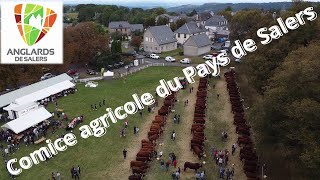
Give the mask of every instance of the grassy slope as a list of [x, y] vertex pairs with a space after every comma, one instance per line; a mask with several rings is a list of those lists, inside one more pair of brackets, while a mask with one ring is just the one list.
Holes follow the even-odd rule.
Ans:
[[[42, 161], [39, 165], [34, 165], [28, 170], [24, 170], [18, 179], [47, 179], [51, 177], [51, 172], [58, 171], [62, 174], [62, 179], [70, 179], [70, 168], [74, 165], [80, 165], [82, 169], [81, 176], [82, 179], [106, 179], [109, 174], [99, 174], [100, 171], [105, 170], [113, 171], [112, 166], [122, 158], [122, 149], [128, 145], [133, 137], [133, 129], [127, 130], [127, 137], [123, 139], [119, 139], [119, 129], [123, 124], [121, 121], [115, 124], [111, 124], [104, 136], [99, 138], [91, 137], [85, 140], [81, 138], [78, 129], [81, 126], [77, 126], [75, 132], [78, 142], [74, 147], [68, 147], [67, 151], [61, 152], [46, 163]], [[107, 107], [115, 108], [124, 104], [128, 101], [133, 101], [131, 95], [137, 93], [139, 96], [146, 92], [155, 93], [155, 89], [159, 83], [158, 81], [163, 78], [169, 81], [174, 77], [183, 75], [180, 67], [151, 67], [126, 78], [126, 79], [99, 82], [99, 87], [90, 89], [85, 88], [83, 84], [78, 86], [78, 93], [58, 100], [59, 108], [63, 108], [70, 118], [83, 114], [85, 118], [85, 124], [87, 124], [92, 120], [104, 114], [104, 109]], [[11, 155], [10, 159], [15, 157], [20, 158], [27, 155], [37, 149], [46, 145], [46, 142], [39, 145], [34, 145], [26, 147], [23, 144], [17, 154]], [[144, 119], [140, 119], [138, 115], [132, 115], [127, 118], [131, 127], [135, 125], [139, 127], [144, 121]], [[99, 103], [104, 97], [108, 105], [95, 111], [91, 111], [90, 104]], [[0, 179], [8, 177], [4, 164], [5, 163], [1, 163], [0, 172]], [[57, 133], [50, 137], [53, 141], [56, 137]], [[48, 109], [53, 109], [52, 106]], [[59, 135], [63, 132], [61, 131]]]

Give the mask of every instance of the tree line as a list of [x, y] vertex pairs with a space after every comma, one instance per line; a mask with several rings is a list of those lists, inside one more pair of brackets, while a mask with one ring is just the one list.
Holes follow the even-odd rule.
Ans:
[[[317, 179], [314, 177], [319, 177], [320, 173], [317, 169], [320, 165], [320, 132], [320, 70], [319, 72], [320, 65], [319, 61], [320, 53], [320, 21], [316, 20], [312, 22], [308, 22], [297, 30], [291, 31], [287, 34], [265, 46], [258, 43], [258, 48], [254, 53], [250, 53], [242, 59], [243, 63], [240, 67], [240, 71], [248, 80], [249, 86], [257, 92], [259, 97], [247, 97], [252, 99], [248, 113], [248, 118], [253, 126], [258, 149], [261, 154], [269, 154], [267, 159], [262, 159], [268, 163], [271, 179], [277, 179], [281, 176], [290, 179]], [[228, 16], [231, 21], [230, 26], [231, 32], [230, 37], [234, 40], [238, 39], [242, 41], [249, 38], [259, 42], [256, 32], [260, 27], [268, 27], [277, 24], [271, 13], [258, 10], [238, 11], [235, 16]], [[313, 6], [319, 16], [320, 10], [320, 5], [315, 6], [310, 3], [297, 1], [286, 11], [276, 14], [286, 20], [286, 18], [292, 16], [308, 7]], [[283, 164], [279, 165], [276, 157], [281, 157]], [[225, 15], [229, 12], [223, 12]]]
[[[130, 8], [121, 6], [109, 5], [82, 4], [80, 4], [75, 7], [75, 11], [78, 12], [78, 22], [95, 21], [107, 27], [109, 22], [116, 21], [127, 21], [132, 24], [142, 24], [146, 27], [158, 25], [165, 25], [169, 22], [168, 18], [161, 17], [156, 21], [156, 17], [162, 14], [177, 15], [177, 13], [172, 12], [168, 12], [163, 8], [160, 7], [151, 9], [147, 9], [145, 10], [141, 8]], [[175, 30], [183, 25], [186, 21], [186, 19], [181, 19], [174, 23], [173, 24], [172, 29]], [[66, 7], [64, 10], [66, 13], [72, 7]], [[190, 16], [196, 14], [196, 10], [188, 14]]]

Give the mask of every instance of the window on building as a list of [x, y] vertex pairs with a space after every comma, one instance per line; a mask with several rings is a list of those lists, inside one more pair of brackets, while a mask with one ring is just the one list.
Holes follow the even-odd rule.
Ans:
[[149, 48], [152, 50], [152, 47]]
[[153, 38], [150, 38], [150, 42], [153, 42]]
[[168, 49], [168, 46], [166, 44], [166, 49]]
[[163, 50], [163, 46], [161, 46], [161, 50]]
[[184, 38], [187, 38], [187, 36], [188, 35], [184, 34]]
[[180, 33], [178, 33], [178, 38], [180, 38]]
[[157, 47], [155, 47], [155, 50], [157, 50]]
[[147, 37], [145, 37], [145, 41], [148, 42], [149, 40], [149, 38]]

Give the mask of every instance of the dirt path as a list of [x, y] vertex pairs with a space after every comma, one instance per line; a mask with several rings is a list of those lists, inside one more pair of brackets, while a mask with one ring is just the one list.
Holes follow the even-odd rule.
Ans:
[[184, 162], [188, 161], [191, 162], [197, 162], [199, 161], [195, 154], [194, 155], [190, 149], [190, 140], [192, 139], [192, 135], [190, 131], [193, 123], [193, 118], [194, 110], [196, 99], [196, 95], [198, 84], [194, 84], [196, 85], [193, 85], [193, 89], [194, 89], [192, 93], [190, 93], [182, 99], [183, 102], [187, 100], [188, 98], [189, 105], [185, 107], [184, 108], [183, 112], [181, 115], [182, 122], [180, 126], [181, 131], [180, 133], [182, 138], [178, 139], [177, 142], [181, 156], [180, 154], [179, 160], [180, 164], [179, 165], [182, 171], [181, 175], [181, 179], [189, 179], [193, 177], [194, 177], [194, 171], [190, 171], [183, 172], [183, 168]]
[[[233, 124], [233, 115], [231, 111], [231, 105], [229, 101], [229, 95], [226, 86], [226, 82], [224, 78], [220, 78], [222, 79], [218, 80], [215, 87], [217, 94], [219, 94], [219, 101], [222, 102], [223, 110], [219, 112], [218, 112], [217, 116], [222, 117], [218, 120], [226, 122], [229, 127], [227, 131], [228, 135], [227, 147], [226, 147], [231, 153], [231, 150], [232, 144], [237, 142], [238, 135], [237, 135], [235, 131], [235, 127]], [[246, 177], [242, 169], [243, 169], [242, 163], [239, 158], [239, 147], [233, 157], [231, 154], [229, 159], [231, 164], [234, 164], [235, 170], [235, 175], [234, 180], [239, 180], [246, 179]]]
[[129, 145], [128, 143], [127, 151], [128, 149], [127, 155], [127, 159], [123, 160], [119, 163], [114, 163], [117, 165], [112, 168], [116, 170], [117, 171], [112, 171], [110, 174], [111, 179], [120, 180], [128, 179], [128, 178], [132, 173], [130, 167], [130, 161], [132, 161], [136, 159], [136, 155], [139, 150], [141, 147], [141, 140], [144, 139], [148, 139], [148, 132], [152, 122], [158, 110], [163, 102], [159, 100], [159, 107], [155, 108], [154, 112], [150, 114], [146, 117], [146, 122], [141, 124], [141, 127], [139, 127], [139, 133], [138, 137], [133, 137]]
[[[158, 146], [157, 152], [163, 151], [164, 155], [164, 160], [167, 161], [169, 152], [174, 152], [177, 157], [177, 167], [181, 167], [180, 168], [182, 172], [181, 177], [182, 180], [187, 179], [193, 179], [194, 175], [194, 171], [183, 172], [183, 166], [185, 161], [198, 162], [197, 157], [190, 150], [190, 141], [192, 136], [190, 132], [191, 126], [193, 122], [193, 118], [194, 106], [196, 98], [196, 91], [195, 91], [197, 84], [194, 84], [194, 93], [189, 93], [189, 87], [185, 90], [181, 90], [177, 95], [178, 102], [175, 103], [175, 107], [172, 109], [176, 110], [168, 116], [168, 120], [165, 129], [164, 133], [159, 140], [158, 143], [163, 143], [165, 146]], [[146, 176], [146, 180], [162, 180], [171, 179], [171, 173], [177, 170], [172, 165], [167, 173], [160, 170], [158, 161], [154, 161]], [[179, 124], [174, 124], [172, 119], [175, 114], [180, 115], [180, 119], [181, 119]], [[171, 141], [170, 135], [173, 130], [177, 133], [177, 137], [175, 141]], [[188, 98], [189, 105], [184, 108], [184, 103]]]

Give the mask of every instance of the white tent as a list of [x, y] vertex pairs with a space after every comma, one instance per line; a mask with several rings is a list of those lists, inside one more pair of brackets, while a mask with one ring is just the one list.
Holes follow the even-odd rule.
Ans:
[[23, 110], [31, 106], [37, 105], [37, 103], [35, 102], [28, 102], [30, 103], [21, 104], [23, 105], [12, 103], [8, 106], [4, 108], [3, 109], [7, 111], [12, 111], [10, 110], [17, 111]]
[[38, 109], [33, 111], [32, 111], [21, 117], [11, 121], [0, 127], [12, 130], [14, 133], [18, 134], [23, 131], [49, 118], [53, 115], [44, 108], [42, 107]]
[[113, 77], [114, 76], [114, 72], [108, 71], [106, 72], [104, 72], [103, 76], [106, 77], [111, 77], [109, 76]]
[[[27, 96], [29, 97], [27, 98], [26, 99], [30, 102], [39, 100], [40, 96], [39, 98], [35, 98], [39, 95], [44, 96], [43, 91], [40, 91], [55, 85], [62, 82], [67, 81], [71, 81], [72, 79], [71, 77], [66, 74], [61, 74], [61, 75], [45, 80], [38, 82], [22, 88], [16, 90], [2, 95], [0, 95], [0, 107], [4, 107], [4, 106], [8, 105], [13, 102], [17, 99]], [[31, 96], [29, 96], [30, 94], [34, 94]], [[41, 92], [40, 93], [40, 94], [37, 93]], [[22, 103], [17, 103], [20, 104]]]
[[64, 90], [74, 87], [76, 85], [71, 82], [67, 80], [56, 84], [49, 87], [35, 92], [17, 99], [14, 101], [18, 104], [23, 104], [31, 102], [33, 102], [46, 98], [63, 91]]

